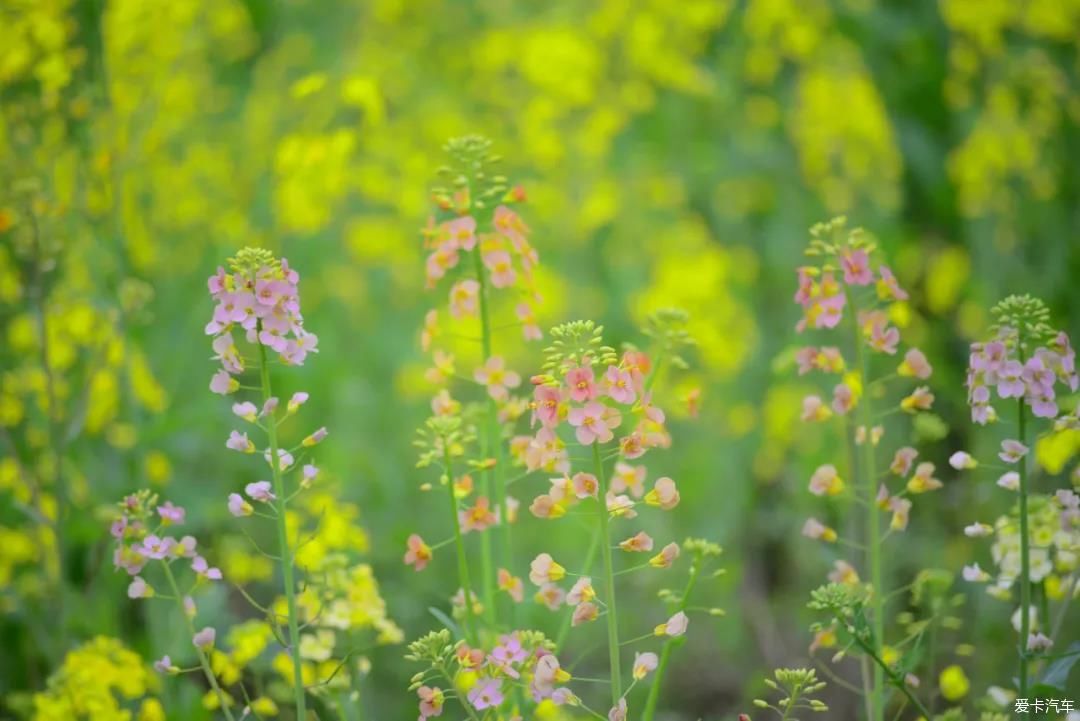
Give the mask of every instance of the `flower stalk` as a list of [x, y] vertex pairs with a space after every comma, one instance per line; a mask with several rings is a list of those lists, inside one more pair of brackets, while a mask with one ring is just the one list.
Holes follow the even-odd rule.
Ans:
[[[272, 417], [266, 425], [269, 446], [273, 488], [276, 496], [276, 514], [279, 545], [279, 554], [281, 562], [288, 617], [289, 649], [293, 664], [293, 681], [297, 715], [297, 719], [306, 719], [306, 696], [303, 682], [302, 665], [299, 649], [300, 636], [293, 563], [293, 557], [288, 538], [286, 516], [288, 496], [285, 488], [280, 466], [279, 447], [276, 423]], [[273, 397], [266, 347], [259, 343], [261, 388], [264, 403]]]
[[460, 523], [458, 501], [454, 486], [451, 455], [448, 441], [444, 437], [444, 461], [453, 527], [458, 566], [459, 582], [461, 586], [464, 602], [464, 611], [463, 622], [466, 639], [471, 643], [475, 643], [477, 638], [474, 618], [474, 596], [471, 583], [468, 562]]
[[622, 695], [622, 684], [620, 664], [619, 640], [612, 547], [612, 541], [609, 525], [610, 515], [606, 506], [608, 484], [604, 470], [598, 443], [592, 443], [595, 474], [599, 483], [600, 526], [601, 546], [604, 571], [606, 614], [612, 697], [613, 705], [617, 705]]
[[[1018, 673], [1019, 689], [1019, 698], [1027, 698], [1029, 678], [1029, 662], [1027, 645], [1030, 633], [1031, 585], [1028, 504], [1029, 485], [1027, 459], [1025, 455], [1018, 465], [1019, 482], [1018, 495], [1020, 535], [1020, 612], [1019, 669]], [[1024, 398], [1017, 400], [1018, 416], [1018, 435], [1020, 443], [1026, 445], [1026, 411]]]

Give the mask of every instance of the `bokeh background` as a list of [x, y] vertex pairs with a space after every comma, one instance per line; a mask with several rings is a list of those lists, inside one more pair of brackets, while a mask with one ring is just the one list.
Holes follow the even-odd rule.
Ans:
[[[246, 467], [221, 447], [232, 423], [225, 403], [209, 393], [206, 277], [238, 247], [263, 244], [301, 269], [307, 327], [320, 335], [320, 353], [287, 381], [312, 393], [310, 416], [332, 429], [319, 457], [342, 499], [343, 526], [359, 524], [347, 543], [372, 565], [389, 616], [412, 638], [437, 624], [426, 608], [444, 605], [454, 571], [443, 563], [418, 576], [401, 564], [405, 537], [425, 521], [411, 441], [429, 406], [417, 331], [436, 298], [425, 292], [420, 231], [429, 213], [428, 189], [446, 137], [477, 131], [493, 139], [511, 177], [529, 193], [523, 211], [541, 255], [541, 326], [583, 316], [604, 322], [611, 342], [633, 341], [644, 315], [661, 306], [684, 307], [699, 344], [691, 371], [671, 378], [661, 402], [672, 409], [676, 449], [649, 464], [680, 481], [684, 502], [656, 534], [707, 536], [724, 544], [727, 575], [710, 590], [728, 617], [697, 626], [671, 677], [667, 719], [732, 719], [759, 691], [765, 669], [807, 663], [806, 593], [821, 581], [833, 558], [798, 535], [804, 517], [821, 509], [805, 491], [806, 477], [830, 455], [836, 437], [797, 422], [805, 386], [792, 371], [795, 274], [811, 223], [842, 213], [877, 236], [911, 297], [902, 331], [932, 359], [939, 423], [916, 432], [947, 487], [918, 508], [891, 564], [896, 580], [929, 566], [955, 571], [986, 551], [959, 533], [966, 522], [1004, 511], [999, 496], [953, 474], [944, 461], [955, 447], [972, 447], [962, 385], [967, 343], [986, 330], [988, 307], [1009, 292], [1036, 291], [1075, 338], [1080, 300], [1080, 3], [1076, 0], [755, 0], [439, 1], [431, 0], [2, 0], [0, 10], [0, 599], [0, 716], [24, 711], [63, 655], [50, 636], [51, 535], [32, 522], [34, 509], [50, 514], [50, 480], [59, 467], [72, 485], [70, 578], [80, 608], [70, 639], [114, 635], [151, 660], [179, 642], [174, 622], [124, 597], [125, 579], [112, 574], [103, 510], [123, 493], [148, 485], [187, 507], [199, 536], [213, 545], [227, 576], [261, 582], [269, 570], [245, 552], [222, 502]], [[1008, 678], [1013, 657], [1005, 605], [972, 591], [956, 656], [977, 693]], [[370, 651], [371, 672], [360, 688], [369, 719], [415, 716], [400, 644]], [[194, 684], [168, 682], [160, 692], [173, 719], [207, 719]], [[63, 453], [52, 453], [40, 328], [50, 338]], [[1066, 471], [1078, 441], [1068, 437], [1042, 452], [1043, 464]], [[651, 625], [658, 605], [643, 587], [627, 613]], [[701, 387], [701, 415], [690, 420], [679, 401]], [[833, 718], [852, 718], [855, 700], [835, 694]], [[525, 521], [526, 547], [539, 547], [547, 527]], [[244, 606], [220, 597], [222, 618], [243, 618]], [[510, 359], [525, 374], [535, 356]]]

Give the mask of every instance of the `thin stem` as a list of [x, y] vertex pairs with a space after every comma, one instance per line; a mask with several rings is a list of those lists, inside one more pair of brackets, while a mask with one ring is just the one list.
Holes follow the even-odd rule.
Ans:
[[[506, 503], [506, 490], [503, 476], [498, 427], [497, 408], [494, 398], [487, 397], [485, 425], [481, 440], [482, 452], [485, 457], [492, 452], [496, 457], [495, 466], [484, 471], [485, 493], [495, 501], [496, 507], [500, 509], [501, 523], [503, 530], [504, 553], [509, 554], [511, 534]], [[485, 363], [492, 356], [492, 330], [488, 297], [488, 291], [480, 249], [478, 242], [473, 254], [475, 271], [479, 288], [478, 293], [480, 310], [482, 359]], [[482, 539], [482, 563], [485, 612], [490, 623], [496, 623], [495, 609], [496, 587], [492, 542], [492, 534], [484, 533]]]
[[599, 443], [593, 442], [593, 451], [595, 472], [599, 482], [600, 521], [602, 554], [604, 566], [606, 604], [607, 608], [607, 623], [612, 699], [613, 706], [617, 704], [622, 695], [619, 639], [617, 617], [613, 562], [609, 524], [609, 515], [606, 505], [608, 485], [600, 455]]
[[[581, 576], [589, 576], [596, 559], [597, 554], [600, 547], [602, 532], [599, 526], [594, 531], [592, 540], [588, 549], [586, 555]], [[556, 653], [561, 651], [572, 624], [572, 614], [567, 614], [564, 618], [558, 634], [556, 638]]]
[[[201, 667], [208, 682], [218, 699], [220, 705], [228, 721], [234, 721], [234, 717], [229, 707], [229, 698], [221, 688], [211, 667], [207, 656], [201, 647], [195, 646]], [[173, 594], [177, 600], [181, 614], [187, 623], [189, 638], [194, 638], [195, 630], [194, 625], [184, 606], [183, 599], [169, 564], [163, 561], [162, 563], [167, 581]]]
[[918, 710], [922, 717], [928, 719], [932, 717], [930, 713], [917, 697], [912, 694], [908, 688], [903, 677], [893, 672], [871, 646], [867, 644], [856, 636], [855, 641], [860, 647], [873, 661], [878, 669], [882, 671], [883, 675], [887, 674], [889, 680], [895, 687], [899, 689], [913, 706]]
[[464, 542], [460, 523], [458, 502], [454, 487], [452, 469], [452, 460], [448, 445], [444, 440], [444, 461], [447, 478], [447, 489], [450, 500], [450, 507], [454, 532], [454, 540], [456, 545], [459, 580], [463, 594], [465, 610], [463, 623], [467, 640], [471, 643], [475, 643], [477, 638], [473, 616], [474, 612], [474, 605], [473, 594]]
[[[1020, 580], [1020, 598], [1021, 610], [1019, 650], [1019, 698], [1027, 698], [1029, 662], [1026, 646], [1030, 631], [1031, 584], [1030, 579], [1030, 543], [1028, 523], [1028, 473], [1026, 456], [1020, 460], [1018, 471], [1019, 477], [1019, 509], [1021, 565]], [[1017, 402], [1019, 443], [1026, 444], [1026, 412], [1024, 398], [1019, 398]]]
[[[277, 499], [277, 529], [279, 541], [279, 554], [281, 562], [288, 617], [289, 649], [293, 664], [293, 682], [297, 714], [297, 718], [302, 721], [306, 720], [306, 698], [302, 672], [302, 662], [299, 651], [300, 637], [294, 577], [293, 558], [289, 545], [286, 520], [287, 496], [278, 455], [279, 450], [276, 424], [268, 423], [267, 432], [270, 449], [270, 461], [274, 491]], [[265, 346], [259, 343], [261, 386], [264, 403], [273, 396]]]
[[[872, 642], [873, 651], [879, 655], [883, 643], [884, 628], [883, 563], [881, 548], [881, 511], [874, 505], [870, 505], [867, 518], [868, 522], [866, 542], [868, 546], [872, 592], [871, 604], [873, 637]], [[863, 389], [859, 405], [862, 424], [868, 433], [872, 424], [873, 412], [868, 385], [869, 363], [856, 318], [858, 311], [853, 300], [851, 314], [854, 324], [854, 341]], [[877, 475], [875, 469], [875, 455], [873, 443], [863, 443], [864, 454], [862, 471], [865, 485], [864, 492], [870, 499], [876, 496]], [[884, 721], [884, 700], [882, 692], [884, 673], [880, 666], [875, 666], [870, 698], [871, 721]]]
[[[643, 721], [652, 721], [656, 711], [663, 680], [676, 640], [669, 637], [664, 643], [661, 651], [661, 655], [647, 698], [644, 712], [642, 717]], [[701, 566], [701, 559], [696, 558], [692, 564], [686, 585], [684, 588], [678, 608], [679, 611], [685, 611], [688, 604], [688, 600], [700, 574]]]

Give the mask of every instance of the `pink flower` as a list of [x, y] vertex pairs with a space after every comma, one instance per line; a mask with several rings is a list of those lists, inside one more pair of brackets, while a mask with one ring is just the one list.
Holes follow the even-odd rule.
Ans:
[[497, 519], [495, 515], [490, 508], [490, 502], [487, 497], [481, 496], [473, 507], [464, 509], [460, 512], [460, 522], [464, 533], [475, 531], [483, 531], [496, 523]]
[[141, 546], [136, 547], [136, 551], [146, 558], [154, 560], [162, 560], [171, 554], [176, 544], [175, 539], [167, 537], [161, 538], [154, 534], [150, 534], [143, 539]]
[[569, 592], [566, 596], [566, 603], [573, 605], [592, 601], [596, 596], [594, 588], [591, 582], [591, 578], [586, 576], [581, 576], [575, 583]]
[[309, 398], [309, 394], [305, 392], [301, 391], [293, 394], [287, 404], [287, 413], [292, 414], [296, 412]]
[[250, 402], [234, 403], [232, 409], [233, 413], [239, 417], [250, 422], [254, 422], [257, 419], [258, 409], [253, 403]]
[[618, 427], [621, 422], [621, 417], [617, 413], [613, 415], [608, 407], [598, 401], [591, 401], [584, 406], [572, 408], [568, 414], [568, 422], [577, 429], [575, 433], [578, 442], [584, 445], [590, 445], [595, 442], [606, 443], [614, 439], [612, 428]]
[[537, 661], [535, 666], [533, 683], [536, 690], [540, 692], [542, 696], [550, 695], [554, 689], [554, 685], [558, 683], [564, 683], [570, 679], [570, 674], [561, 668], [557, 657], [553, 654], [544, 652]]
[[160, 673], [171, 673], [174, 668], [175, 668], [171, 660], [170, 656], [166, 655], [153, 663], [153, 668]]
[[964, 532], [966, 536], [974, 538], [977, 537], [984, 537], [992, 534], [994, 530], [992, 526], [988, 524], [977, 522], [965, 527]]
[[215, 567], [210, 567], [207, 561], [201, 556], [196, 556], [192, 561], [192, 570], [200, 577], [209, 580], [222, 580], [222, 575], [221, 570]]
[[606, 497], [606, 505], [610, 516], [614, 518], [619, 517], [630, 519], [634, 518], [638, 515], [634, 509], [635, 502], [625, 495], [618, 495], [614, 494], [609, 491]]
[[515, 308], [515, 313], [522, 324], [523, 336], [526, 341], [539, 340], [543, 337], [542, 331], [536, 321], [532, 308], [527, 303], [520, 303]]
[[168, 501], [156, 508], [157, 512], [162, 519], [163, 525], [178, 524], [183, 524], [185, 517], [185, 509], [177, 506]]
[[454, 284], [450, 291], [450, 312], [453, 317], [458, 319], [475, 316], [478, 308], [479, 292], [480, 287], [478, 281], [467, 279]]
[[895, 354], [900, 337], [899, 332], [895, 327], [889, 327], [882, 323], [875, 323], [872, 328], [871, 332], [870, 345], [874, 350], [891, 355]]
[[625, 697], [621, 697], [616, 705], [611, 708], [608, 715], [608, 721], [626, 721], [627, 717], [627, 705]]
[[835, 466], [831, 464], [825, 464], [817, 468], [811, 478], [809, 484], [809, 489], [812, 494], [817, 496], [836, 495], [842, 492], [845, 486], [844, 481], [840, 478], [837, 470]]
[[[310, 447], [321, 443], [328, 435], [328, 430], [324, 427], [320, 427], [302, 440], [301, 445], [304, 447]], [[286, 465], [291, 465], [291, 462]]]
[[233, 393], [239, 389], [239, 382], [234, 378], [225, 370], [218, 370], [212, 377], [210, 384], [210, 390], [214, 393], [221, 395], [227, 395]]
[[248, 438], [246, 433], [240, 433], [235, 430], [231, 432], [226, 444], [227, 448], [240, 452], [247, 453], [253, 453], [255, 450], [255, 445]]
[[969, 566], [964, 566], [962, 570], [962, 575], [965, 581], [970, 582], [985, 582], [990, 579], [990, 575], [979, 567], [980, 566], [976, 563]]
[[482, 679], [468, 691], [467, 697], [470, 704], [477, 710], [482, 710], [499, 706], [504, 699], [501, 689], [502, 680], [498, 679]]
[[275, 494], [272, 492], [270, 482], [266, 481], [259, 481], [245, 485], [245, 493], [254, 500], [259, 502], [268, 503], [276, 498]]
[[193, 645], [202, 650], [206, 651], [213, 647], [215, 641], [216, 633], [212, 627], [205, 627], [194, 635], [192, 639]]
[[911, 348], [905, 354], [904, 359], [898, 368], [898, 375], [905, 377], [914, 377], [923, 380], [928, 379], [932, 373], [932, 367], [927, 360], [926, 357], [919, 349]]
[[673, 564], [680, 554], [680, 547], [675, 543], [670, 543], [662, 548], [660, 552], [649, 560], [649, 565], [655, 568], [670, 568]]
[[[277, 463], [279, 470], [286, 471], [294, 464], [294, 457], [287, 450], [279, 448]], [[263, 456], [265, 461], [272, 466], [270, 449], [265, 449]]]
[[618, 544], [620, 549], [634, 553], [647, 553], [653, 549], [653, 540], [651, 536], [643, 531], [639, 531], [635, 534]]
[[566, 382], [571, 400], [581, 403], [595, 399], [597, 395], [597, 388], [594, 381], [594, 371], [589, 365], [570, 369], [566, 374]]
[[977, 467], [978, 463], [971, 455], [963, 451], [957, 451], [950, 456], [949, 461], [950, 466], [957, 470], [968, 470]]
[[635, 653], [632, 674], [634, 679], [639, 681], [644, 678], [651, 672], [657, 668], [658, 662], [658, 658], [656, 654], [652, 652], [639, 653]]
[[914, 461], [918, 455], [918, 451], [911, 447], [902, 447], [896, 451], [890, 467], [891, 472], [899, 476], [905, 476], [910, 470]]
[[557, 585], [553, 583], [546, 583], [540, 587], [535, 596], [537, 602], [542, 603], [553, 611], [558, 610], [562, 605], [566, 597], [566, 593]]
[[560, 404], [562, 399], [562, 393], [560, 388], [542, 384], [535, 387], [533, 407], [534, 411], [534, 418], [547, 428], [552, 428], [558, 425]]
[[514, 576], [505, 568], [499, 568], [497, 575], [497, 584], [500, 590], [505, 591], [516, 603], [522, 603], [524, 596], [524, 588], [522, 580], [518, 577]]
[[490, 272], [492, 285], [497, 288], [503, 288], [511, 286], [515, 283], [517, 277], [513, 267], [511, 256], [506, 250], [494, 250], [484, 254], [483, 259], [484, 264]]
[[443, 692], [439, 687], [420, 686], [417, 690], [419, 701], [420, 720], [442, 715], [445, 699]]
[[578, 604], [574, 609], [572, 616], [572, 626], [576, 626], [593, 621], [598, 617], [598, 608], [594, 603], [588, 602], [584, 602]]
[[474, 218], [470, 216], [464, 216], [447, 222], [443, 224], [442, 229], [445, 233], [453, 247], [467, 251], [471, 251], [475, 247], [476, 241], [475, 228], [476, 230], [476, 222]]
[[629, 371], [621, 369], [615, 366], [609, 366], [604, 376], [606, 393], [615, 401], [627, 405], [634, 403], [636, 396], [633, 380]]
[[678, 637], [682, 635], [686, 632], [688, 624], [688, 618], [684, 612], [680, 611], [669, 618], [668, 621], [657, 626], [654, 631], [655, 635], [660, 636]]
[[231, 514], [236, 517], [249, 516], [254, 512], [254, 508], [237, 493], [231, 493], [228, 498], [228, 509]]
[[672, 510], [679, 504], [680, 496], [675, 483], [671, 478], [665, 477], [661, 477], [655, 482], [652, 490], [644, 496], [644, 500], [646, 504], [659, 507], [663, 510]]
[[433, 557], [433, 553], [431, 549], [418, 534], [411, 534], [407, 540], [407, 549], [404, 558], [404, 563], [413, 567], [416, 572], [422, 571]]
[[1011, 439], [1002, 440], [1001, 447], [1002, 451], [998, 454], [1000, 459], [1007, 463], [1015, 463], [1022, 459], [1028, 452], [1028, 447], [1018, 441]]
[[832, 412], [830, 408], [826, 406], [820, 397], [816, 395], [810, 395], [803, 398], [802, 409], [800, 419], [805, 422], [810, 421], [822, 421], [826, 420], [832, 416]]
[[493, 356], [486, 361], [485, 365], [475, 371], [474, 378], [477, 382], [486, 387], [490, 396], [497, 401], [505, 401], [509, 396], [509, 389], [516, 388], [520, 385], [521, 379], [518, 374], [505, 368], [505, 362], [501, 356]]
[[531, 562], [529, 578], [536, 586], [541, 586], [547, 583], [557, 582], [565, 577], [565, 568], [555, 562], [551, 555], [547, 553], [541, 553]]
[[635, 497], [640, 498], [644, 493], [644, 483], [646, 476], [646, 466], [634, 466], [619, 460], [615, 465], [609, 489], [614, 493], [621, 493], [627, 489]]
[[598, 498], [599, 483], [597, 479], [593, 474], [582, 472], [578, 472], [572, 478], [572, 483], [574, 494], [578, 499], [590, 498]]
[[861, 249], [848, 249], [840, 253], [840, 260], [844, 275], [844, 282], [850, 285], [866, 286], [873, 282], [873, 274], [869, 266], [869, 257], [866, 251]]
[[879, 297], [883, 300], [892, 300], [903, 301], [907, 300], [909, 296], [899, 285], [897, 280], [889, 267], [882, 265], [879, 268], [880, 279], [877, 284], [877, 292]]
[[1002, 475], [997, 481], [997, 485], [1008, 490], [1017, 491], [1019, 490], [1020, 480], [1019, 472], [1009, 471]]
[[153, 591], [147, 583], [140, 576], [134, 577], [129, 585], [127, 592], [128, 597], [132, 599], [147, 598], [153, 596]]
[[832, 410], [839, 415], [844, 415], [854, 408], [856, 401], [853, 390], [847, 383], [840, 383], [834, 387], [832, 406]]

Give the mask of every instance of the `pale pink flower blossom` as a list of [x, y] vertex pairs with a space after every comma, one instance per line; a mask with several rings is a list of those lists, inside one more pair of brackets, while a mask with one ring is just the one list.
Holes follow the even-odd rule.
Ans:
[[499, 356], [491, 356], [484, 365], [475, 371], [474, 378], [477, 382], [486, 387], [489, 395], [497, 401], [505, 401], [509, 396], [509, 389], [517, 388], [521, 382], [520, 375], [506, 368], [504, 359]]

